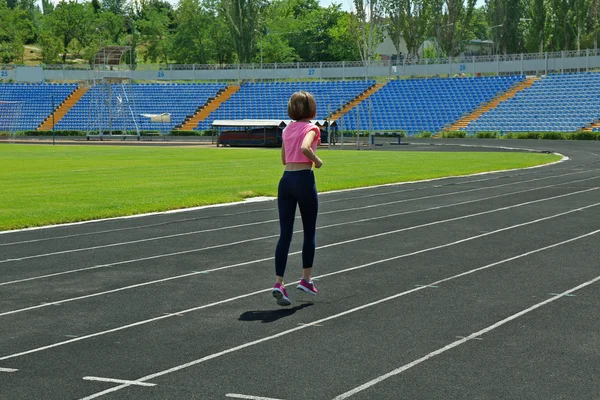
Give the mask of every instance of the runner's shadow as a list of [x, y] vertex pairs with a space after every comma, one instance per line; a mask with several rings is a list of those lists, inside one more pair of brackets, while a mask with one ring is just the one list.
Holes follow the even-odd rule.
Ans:
[[314, 305], [314, 303], [306, 303], [290, 308], [282, 308], [274, 310], [256, 311], [248, 311], [243, 313], [237, 320], [244, 321], [260, 321], [263, 323], [270, 323], [279, 320], [279, 319], [293, 315], [296, 312], [304, 308]]

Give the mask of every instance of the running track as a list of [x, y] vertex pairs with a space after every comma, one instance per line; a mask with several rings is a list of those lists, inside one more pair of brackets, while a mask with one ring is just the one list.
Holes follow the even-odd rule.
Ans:
[[465, 151], [458, 144], [524, 146], [565, 154], [569, 160], [546, 167], [320, 195], [315, 274], [319, 295], [313, 298], [294, 289], [300, 270], [301, 222], [297, 222], [287, 274], [292, 307], [279, 308], [269, 292], [273, 279], [273, 255], [278, 232], [276, 204], [270, 201], [0, 234], [0, 399], [288, 399], [598, 399], [600, 378], [600, 142], [437, 140], [438, 145], [384, 146], [381, 150]]

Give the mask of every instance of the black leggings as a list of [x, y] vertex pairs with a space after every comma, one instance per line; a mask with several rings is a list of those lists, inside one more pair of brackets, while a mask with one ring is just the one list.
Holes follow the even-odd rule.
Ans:
[[277, 276], [283, 277], [285, 272], [289, 250], [292, 238], [296, 209], [296, 205], [299, 205], [303, 226], [304, 238], [302, 250], [302, 258], [303, 268], [312, 268], [315, 254], [316, 242], [316, 224], [318, 209], [318, 199], [314, 174], [311, 169], [295, 171], [285, 171], [279, 183], [278, 190], [278, 205], [280, 225], [280, 235], [275, 254], [275, 267]]

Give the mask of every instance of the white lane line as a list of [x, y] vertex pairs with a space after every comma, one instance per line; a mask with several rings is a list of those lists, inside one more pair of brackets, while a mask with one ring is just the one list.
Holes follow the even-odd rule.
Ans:
[[[61, 240], [76, 237], [95, 235], [161, 226], [202, 220], [212, 218], [216, 216], [200, 216], [195, 217], [142, 225], [131, 227], [119, 228], [75, 234], [4, 243], [0, 243], [0, 247], [14, 245], [31, 243], [54, 240]], [[458, 182], [451, 182], [446, 185], [432, 185], [415, 188], [389, 191], [358, 196], [350, 197], [345, 197], [341, 199], [323, 200], [319, 199], [319, 204], [324, 204], [349, 201], [416, 191], [420, 191], [435, 188], [453, 185], [454, 186], [465, 185], [502, 179], [510, 177], [515, 178], [534, 174], [536, 172], [530, 172], [511, 176], [494, 176], [481, 179], [465, 180]], [[276, 208], [270, 208], [266, 209], [261, 209], [222, 214], [218, 214], [218, 218], [266, 212], [276, 210]], [[410, 182], [403, 182], [378, 186], [374, 186], [352, 189], [352, 191], [373, 189], [384, 186], [396, 186], [400, 185], [421, 183], [427, 181], [414, 181]], [[61, 224], [52, 226], [31, 228], [0, 232], [0, 234], [12, 233], [29, 230], [35, 230], [65, 226], [70, 224]], [[538, 179], [549, 179], [555, 177], [561, 177], [567, 175], [590, 172], [591, 170], [582, 171], [541, 178]], [[320, 196], [331, 194], [335, 194], [341, 191], [320, 192]], [[462, 177], [446, 177], [435, 179], [438, 180], [447, 179], [451, 181]], [[180, 212], [192, 211], [195, 209], [181, 209]], [[94, 220], [92, 221], [85, 221], [85, 223], [99, 222], [101, 220]], [[117, 217], [114, 219], [119, 219], [123, 217]]]
[[8, 368], [0, 368], [0, 372], [13, 373], [18, 371], [18, 369]]
[[422, 357], [374, 379], [366, 383], [336, 397], [332, 400], [342, 400], [350, 397], [375, 385], [389, 378], [399, 374], [436, 356], [465, 343], [470, 340], [476, 339], [481, 336], [503, 325], [516, 319], [541, 307], [571, 294], [576, 291], [586, 287], [600, 280], [600, 276], [597, 277], [565, 291], [550, 298], [512, 315], [457, 341], [451, 343]]
[[[174, 234], [134, 240], [95, 246], [53, 252], [21, 257], [0, 260], [0, 264], [9, 262], [22, 261], [32, 259], [48, 257], [107, 248], [116, 247], [159, 240], [162, 240], [205, 233], [248, 227], [279, 222], [278, 218], [264, 221], [225, 226], [221, 227]], [[553, 177], [545, 177], [535, 179], [498, 185], [491, 187], [476, 188], [467, 190], [433, 195], [374, 204], [364, 206], [321, 212], [320, 215], [333, 214], [367, 209], [402, 203], [429, 199], [491, 189], [536, 181], [541, 180], [555, 178]], [[580, 180], [550, 185], [545, 186], [552, 187], [588, 180], [600, 179], [600, 177], [593, 177]], [[577, 174], [583, 172], [577, 172], [560, 175], [563, 176]], [[530, 190], [538, 190], [544, 187], [529, 189]]]
[[[129, 227], [109, 229], [104, 230], [57, 236], [12, 242], [4, 243], [0, 243], [0, 247], [7, 246], [34, 243], [55, 240], [62, 240], [71, 238], [105, 234], [132, 230], [149, 228], [170, 225], [174, 225], [179, 223], [194, 222], [216, 217], [220, 218], [224, 217], [245, 215], [247, 214], [263, 212], [269, 212], [277, 209], [273, 208], [271, 209], [264, 209], [245, 211], [235, 213], [221, 214], [214, 216], [202, 216], [154, 223]], [[6, 231], [6, 233], [15, 232], [13, 231]], [[92, 222], [98, 222], [96, 220]]]
[[[218, 218], [243, 215], [257, 213], [274, 211], [277, 208], [269, 208], [267, 209], [259, 209], [234, 213], [220, 214], [216, 216], [202, 216], [196, 217], [136, 226], [132, 227], [118, 228], [89, 232], [51, 237], [27, 240], [5, 243], [0, 243], [0, 247], [54, 240], [61, 240], [76, 237], [105, 234], [131, 230], [142, 229], [174, 224], [198, 221], [211, 218], [218, 217]], [[323, 204], [334, 203], [344, 201], [344, 202], [369, 198], [396, 194], [430, 189], [432, 188], [443, 187], [443, 185], [430, 185], [425, 187], [390, 191], [351, 197], [344, 197], [343, 199], [325, 200], [319, 199], [319, 204]], [[455, 186], [501, 179], [504, 177], [496, 177], [453, 183], [451, 184]], [[320, 196], [328, 194], [336, 192], [322, 192]], [[590, 171], [583, 171], [571, 173], [574, 174], [589, 172]], [[6, 231], [1, 233], [13, 233], [18, 231]], [[558, 177], [564, 176], [564, 174], [555, 176]], [[550, 179], [548, 177], [539, 179]], [[531, 173], [521, 175], [531, 175]]]
[[[127, 286], [110, 290], [57, 301], [4, 312], [0, 313], [0, 317], [4, 316], [33, 310], [54, 305], [58, 305], [84, 299], [127, 290], [191, 276], [224, 270], [261, 262], [269, 261], [274, 259], [274, 256], [261, 259], [255, 260], [224, 266], [202, 271], [197, 271], [186, 274], [156, 280]], [[415, 255], [423, 252], [430, 251], [473, 240], [508, 230], [544, 221], [577, 212], [600, 205], [600, 203], [594, 203], [594, 204], [563, 212], [554, 214], [550, 216], [484, 233], [463, 239], [447, 244], [441, 245], [394, 257], [394, 259]], [[317, 250], [342, 245], [360, 240], [365, 240], [375, 237], [379, 237], [389, 233], [384, 233], [359, 238], [316, 247]], [[442, 221], [415, 226], [393, 231], [392, 233], [396, 233], [416, 229], [425, 226], [433, 225], [449, 220], [442, 220]], [[332, 275], [352, 270], [358, 267], [355, 267], [335, 272], [322, 276]], [[289, 256], [301, 254], [301, 251], [289, 252]], [[0, 286], [5, 285], [8, 283], [0, 284]], [[373, 263], [379, 263], [379, 260]]]
[[239, 394], [229, 393], [224, 396], [231, 398], [245, 399], [252, 400], [281, 400], [283, 399], [279, 399], [267, 397], [254, 396]]
[[[0, 357], [0, 361], [39, 352], [87, 339], [100, 336], [143, 325], [164, 319], [174, 317], [171, 313], [170, 315], [164, 315], [99, 332], [44, 346], [13, 354]], [[415, 255], [465, 242], [471, 239], [464, 239], [457, 242], [454, 242], [434, 247], [377, 261], [314, 277], [314, 279], [319, 279], [365, 268], [374, 265], [412, 256]], [[485, 267], [472, 270], [451, 277], [452, 279], [500, 264], [503, 262], [510, 261], [542, 251], [592, 235], [600, 231], [600, 230], [536, 250], [513, 257], [501, 262], [491, 264]], [[184, 314], [216, 306], [259, 294], [271, 291], [273, 288], [269, 288], [233, 297], [223, 300], [184, 310], [178, 311], [177, 314]], [[405, 293], [426, 289], [427, 285], [410, 290]], [[428, 286], [437, 284], [446, 280], [430, 283]], [[487, 236], [491, 233], [479, 235], [476, 238]], [[298, 281], [287, 283], [291, 285], [298, 283]], [[503, 228], [503, 232], [509, 228]]]
[[[114, 217], [70, 223], [52, 225], [5, 231], [0, 231], [0, 235], [24, 232], [88, 224], [99, 222], [137, 218], [158, 215], [163, 215], [208, 209], [222, 207], [249, 204], [245, 201], [237, 202], [217, 204], [165, 211], [140, 214], [129, 216]], [[554, 162], [534, 166], [530, 167], [491, 171], [479, 173], [454, 176], [449, 176], [415, 181], [399, 182], [348, 189], [330, 191], [321, 193], [321, 195], [326, 194], [333, 194], [366, 190], [383, 187], [417, 184], [449, 179], [458, 179], [479, 176], [485, 176], [515, 171], [538, 169], [555, 165], [569, 160], [569, 157], [558, 153], [552, 153], [562, 157], [562, 159]], [[493, 176], [492, 178], [473, 181], [474, 182], [499, 179]], [[582, 171], [576, 173], [583, 173], [589, 171]], [[462, 181], [456, 184], [463, 184]]]
[[276, 222], [279, 220], [274, 219], [273, 220], [269, 220], [223, 227], [199, 230], [190, 232], [180, 233], [149, 238], [116, 243], [88, 247], [54, 252], [8, 259], [0, 260], [0, 264], [3, 263], [33, 259], [67, 254], [88, 251], [134, 244], [152, 241], [161, 240], [204, 233], [208, 233], [223, 230], [241, 228]]
[[[418, 291], [426, 289], [424, 286], [406, 291], [369, 303], [359, 306], [343, 312], [292, 328], [270, 336], [265, 337], [230, 348], [172, 368], [148, 375], [135, 381], [146, 381], [191, 367], [198, 364], [259, 344], [276, 339], [301, 330], [350, 314], [399, 298]], [[436, 285], [483, 270], [521, 258], [553, 248], [600, 233], [600, 229], [586, 234], [534, 250], [458, 274], [432, 282], [428, 285]], [[106, 394], [118, 391], [129, 386], [124, 384], [94, 394], [80, 400], [89, 400], [100, 397]], [[482, 332], [480, 331], [466, 337], [471, 338], [482, 336]], [[562, 297], [562, 295], [555, 298]]]
[[92, 381], [96, 381], [114, 383], [125, 384], [129, 385], [146, 386], [150, 387], [152, 386], [156, 386], [156, 384], [151, 383], [134, 381], [130, 380], [125, 380], [109, 378], [96, 377], [92, 376], [83, 377], [83, 380]]
[[[88, 271], [100, 268], [104, 268], [136, 262], [146, 261], [159, 258], [176, 256], [203, 251], [256, 241], [275, 238], [279, 236], [278, 234], [277, 234], [227, 243], [196, 249], [147, 257], [104, 264], [38, 276], [10, 281], [0, 283], [0, 286], [9, 285], [29, 281], [49, 278], [74, 273]], [[318, 230], [334, 227], [371, 221], [422, 212], [442, 209], [467, 204], [479, 202], [492, 199], [551, 187], [555, 187], [558, 185], [550, 185], [542, 187], [529, 189], [472, 200], [432, 207], [424, 209], [388, 214], [381, 216], [344, 222], [317, 227]], [[466, 216], [458, 217], [458, 219], [469, 218], [492, 212], [502, 211], [509, 208], [501, 208], [476, 214], [467, 214]], [[587, 190], [595, 190], [599, 188], [586, 189], [586, 190], [538, 200], [533, 202], [551, 200], [556, 198], [584, 192]], [[531, 204], [527, 202], [508, 207], [510, 208]], [[572, 183], [594, 179], [595, 177], [569, 182]], [[442, 223], [456, 220], [450, 219], [448, 220], [442, 220], [435, 223]], [[416, 228], [427, 226], [427, 224], [416, 226]], [[387, 234], [397, 233], [401, 231], [393, 231]], [[299, 230], [293, 232], [296, 234], [303, 231]], [[341, 242], [338, 244], [345, 244], [349, 242]], [[290, 255], [295, 254], [299, 253], [290, 253]], [[188, 274], [181, 276], [188, 276]]]
[[[483, 338], [475, 337], [476, 338], [472, 338], [472, 340], [476, 340], [481, 341], [485, 340]], [[462, 339], [466, 337], [463, 336], [454, 336], [458, 339]]]

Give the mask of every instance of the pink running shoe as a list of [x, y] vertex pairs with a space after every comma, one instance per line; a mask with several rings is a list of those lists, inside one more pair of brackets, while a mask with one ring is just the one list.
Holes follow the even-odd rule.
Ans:
[[317, 295], [318, 291], [314, 285], [313, 281], [307, 281], [303, 278], [302, 278], [299, 283], [297, 287], [297, 289], [301, 290], [307, 293], [313, 295]]
[[274, 296], [277, 300], [277, 304], [281, 306], [287, 306], [291, 305], [291, 302], [287, 295], [287, 293], [285, 287], [279, 283], [276, 283], [273, 288], [272, 292], [273, 298]]

